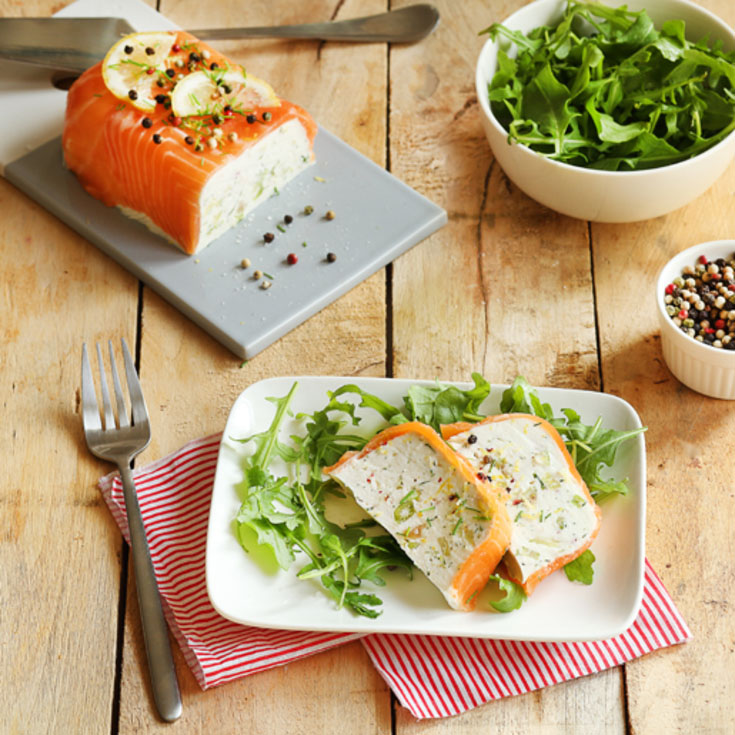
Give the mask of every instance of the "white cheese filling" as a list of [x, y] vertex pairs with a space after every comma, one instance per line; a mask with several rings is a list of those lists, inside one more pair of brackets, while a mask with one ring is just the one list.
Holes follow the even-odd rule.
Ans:
[[577, 550], [589, 540], [598, 523], [594, 507], [570, 470], [565, 456], [554, 439], [539, 422], [527, 417], [517, 417], [478, 425], [449, 439], [450, 446], [499, 487], [504, 488], [505, 501], [512, 527], [511, 543], [508, 551], [517, 566], [513, 571], [523, 582], [554, 560]]
[[[245, 149], [241, 155], [214, 173], [202, 189], [199, 202], [200, 212], [200, 229], [196, 253], [237, 224], [262, 201], [277, 193], [292, 179], [313, 162], [309, 140], [305, 129], [299, 120], [290, 120], [280, 126], [256, 144]], [[170, 235], [164, 231], [144, 213], [123, 206], [119, 209], [127, 216], [140, 222], [156, 234], [177, 245]]]
[[199, 243], [197, 249], [201, 249], [239, 222], [242, 218], [263, 200], [278, 192], [286, 184], [312, 162], [311, 151], [305, 128], [298, 120], [290, 120], [269, 134], [259, 143], [248, 148], [237, 158], [216, 172], [207, 182], [202, 191], [200, 199], [201, 221]]
[[454, 578], [467, 558], [489, 534], [493, 524], [487, 504], [473, 483], [468, 482], [428, 444], [419, 436], [410, 433], [398, 436], [361, 457], [355, 456], [329, 474], [353, 493], [357, 503], [394, 537], [414, 563], [441, 590], [452, 607], [457, 607], [467, 601], [457, 599], [450, 591]]

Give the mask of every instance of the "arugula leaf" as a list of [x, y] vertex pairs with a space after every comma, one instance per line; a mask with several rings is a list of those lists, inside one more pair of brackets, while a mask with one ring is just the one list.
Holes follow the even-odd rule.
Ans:
[[564, 419], [555, 419], [551, 422], [563, 437], [578, 470], [595, 500], [599, 501], [611, 494], [626, 494], [630, 491], [624, 481], [605, 480], [601, 475], [602, 464], [610, 467], [614, 464], [617, 451], [621, 444], [645, 431], [645, 428], [623, 431], [602, 428], [602, 421], [600, 417], [591, 427], [582, 423], [578, 414], [571, 409], [563, 409]]
[[[247, 552], [247, 529], [251, 530], [260, 546], [269, 549], [278, 565], [286, 571], [301, 553], [309, 560], [297, 573], [299, 579], [318, 579], [340, 607], [347, 607], [357, 614], [373, 618], [379, 615], [382, 602], [377, 596], [357, 591], [363, 580], [379, 585], [385, 584], [379, 573], [384, 568], [402, 568], [411, 573], [411, 563], [391, 536], [367, 538], [357, 523], [342, 528], [326, 519], [323, 502], [324, 494], [330, 491], [331, 481], [323, 479], [321, 469], [337, 461], [345, 451], [358, 449], [365, 445], [366, 438], [343, 431], [347, 425], [359, 423], [354, 404], [337, 400], [340, 393], [356, 392], [356, 386], [348, 386], [330, 395], [326, 407], [311, 414], [298, 414], [295, 418], [304, 422], [303, 433], [291, 436], [291, 445], [280, 442], [279, 435], [297, 386], [295, 382], [286, 396], [267, 399], [276, 405], [275, 416], [266, 430], [236, 441], [254, 444], [254, 451], [243, 459], [243, 478], [237, 487], [242, 502], [235, 520], [238, 540]], [[374, 396], [361, 392], [363, 405], [385, 412], [391, 416], [397, 411]], [[273, 475], [269, 467], [276, 457], [283, 459], [293, 471], [293, 478]], [[308, 476], [304, 482], [302, 467]]]
[[551, 407], [548, 403], [542, 404], [533, 388], [523, 376], [517, 376], [509, 388], [504, 391], [501, 399], [500, 408], [501, 413], [526, 413], [538, 416], [547, 420], [553, 419], [553, 413]]
[[[672, 164], [696, 156], [722, 140], [735, 129], [735, 52], [722, 52], [722, 44], [687, 40], [684, 20], [669, 20], [657, 31], [647, 11], [630, 11], [624, 6], [616, 8], [594, 2], [569, 1], [559, 22], [554, 26], [541, 26], [525, 33], [494, 24], [480, 32], [501, 40], [496, 72], [488, 86], [488, 97], [494, 114], [508, 132], [509, 140], [523, 144], [540, 154], [568, 164], [604, 170], [640, 170]], [[517, 54], [513, 59], [506, 48], [514, 46]]]
[[357, 578], [369, 581], [379, 586], [384, 586], [386, 581], [377, 573], [384, 569], [394, 569], [403, 568], [411, 579], [413, 571], [413, 565], [402, 551], [399, 555], [395, 551], [395, 542], [392, 537], [385, 535], [384, 536], [367, 538], [363, 539], [358, 546], [358, 560], [354, 572]]
[[329, 394], [332, 400], [339, 396], [348, 393], [358, 394], [361, 398], [360, 407], [370, 408], [378, 412], [387, 422], [400, 423], [406, 419], [399, 409], [389, 404], [378, 397], [363, 390], [358, 385], [348, 384]]
[[490, 576], [489, 580], [497, 582], [501, 590], [506, 593], [502, 599], [497, 601], [491, 601], [490, 605], [499, 612], [504, 613], [510, 612], [521, 607], [526, 598], [526, 594], [521, 586], [496, 574]]
[[464, 391], [454, 386], [448, 386], [437, 382], [433, 385], [415, 385], [410, 387], [404, 401], [411, 420], [420, 421], [429, 425], [438, 431], [441, 424], [447, 424], [463, 420], [478, 420], [482, 417], [478, 413], [481, 405], [490, 393], [490, 385], [479, 373], [472, 373], [474, 387]]
[[588, 549], [574, 560], [565, 565], [564, 569], [567, 577], [571, 581], [576, 581], [586, 585], [592, 584], [594, 571], [592, 567], [595, 557], [591, 550]]

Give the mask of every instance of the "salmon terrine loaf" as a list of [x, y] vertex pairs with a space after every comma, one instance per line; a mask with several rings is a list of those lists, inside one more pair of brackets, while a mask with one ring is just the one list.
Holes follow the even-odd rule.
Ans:
[[111, 49], [105, 60], [85, 72], [69, 90], [63, 138], [65, 165], [74, 172], [86, 191], [109, 206], [116, 206], [191, 255], [227, 231], [263, 200], [272, 195], [313, 161], [313, 143], [317, 128], [309, 114], [296, 105], [278, 98], [272, 88], [186, 32], [149, 32], [126, 36]]
[[409, 422], [389, 428], [378, 434], [359, 452], [346, 453], [337, 464], [323, 471], [352, 493], [357, 503], [394, 537], [413, 562], [441, 591], [452, 608], [466, 610], [474, 608], [476, 595], [485, 585], [506, 551], [510, 540], [510, 523], [503, 499], [497, 489], [479, 479], [466, 461], [451, 450], [433, 429], [419, 422]]
[[452, 448], [495, 485], [501, 486], [512, 527], [510, 547], [503, 561], [509, 578], [522, 586], [529, 595], [542, 579], [580, 555], [589, 547], [597, 534], [601, 519], [601, 513], [580, 476], [558, 432], [547, 422], [535, 416], [522, 414], [491, 416], [478, 424], [458, 423], [442, 427], [442, 434]]

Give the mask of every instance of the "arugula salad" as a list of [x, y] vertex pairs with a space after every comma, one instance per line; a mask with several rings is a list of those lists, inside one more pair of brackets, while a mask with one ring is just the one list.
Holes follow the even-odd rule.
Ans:
[[[395, 406], [351, 383], [327, 392], [325, 407], [311, 413], [293, 413], [289, 408], [299, 386], [295, 382], [286, 395], [268, 398], [277, 408], [267, 429], [247, 437], [232, 437], [246, 446], [249, 452], [242, 460], [243, 478], [237, 488], [241, 502], [235, 521], [237, 537], [246, 552], [252, 551], [253, 544], [270, 551], [281, 570], [299, 562], [298, 580], [318, 580], [339, 608], [347, 608], [355, 614], [372, 618], [380, 616], [382, 601], [376, 592], [386, 584], [384, 572], [397, 570], [411, 578], [413, 566], [396, 541], [371, 518], [341, 525], [328, 517], [329, 499], [345, 495], [334, 481], [323, 476], [322, 469], [335, 463], [347, 451], [361, 449], [377, 432], [390, 425], [420, 420], [438, 431], [441, 425], [461, 421], [477, 422], [483, 420], [482, 405], [490, 394], [491, 386], [480, 374], [472, 373], [473, 387], [466, 389], [440, 383], [411, 385], [400, 406]], [[602, 419], [586, 426], [575, 411], [565, 408], [558, 417], [522, 376], [501, 394], [500, 413], [529, 413], [548, 420], [561, 434], [580, 474], [597, 503], [611, 495], [630, 492], [624, 479], [606, 479], [604, 468], [613, 466], [619, 445], [644, 430], [618, 431], [602, 427]], [[490, 604], [500, 613], [517, 609], [526, 599], [522, 587], [496, 574], [491, 578], [506, 596]], [[588, 550], [564, 568], [568, 579], [586, 584], [592, 583], [594, 555]], [[373, 414], [380, 424], [375, 432], [360, 431], [363, 413]], [[301, 430], [286, 438], [281, 435], [286, 417], [294, 418]], [[285, 474], [272, 470], [276, 458], [283, 460]]]
[[724, 53], [721, 42], [687, 40], [684, 20], [670, 19], [657, 30], [647, 12], [595, 3], [569, 0], [561, 21], [556, 26], [541, 26], [525, 34], [495, 23], [484, 30], [493, 40], [501, 38], [518, 50], [514, 58], [503, 47], [498, 50], [496, 73], [487, 88], [492, 112], [508, 133], [509, 141], [520, 143], [551, 159], [573, 165], [610, 171], [647, 169], [676, 163], [700, 154], [735, 131], [735, 52]]

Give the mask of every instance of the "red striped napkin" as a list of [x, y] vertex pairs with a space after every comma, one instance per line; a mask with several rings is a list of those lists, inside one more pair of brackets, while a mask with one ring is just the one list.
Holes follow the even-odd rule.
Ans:
[[[356, 634], [269, 630], [244, 626], [225, 620], [212, 608], [206, 592], [205, 555], [209, 506], [220, 438], [219, 434], [191, 442], [171, 455], [134, 471], [138, 496], [167, 620], [196, 678], [203, 689], [290, 662], [361, 637]], [[365, 636], [362, 642], [379, 672], [404, 706], [417, 718], [438, 718], [457, 714], [495, 699], [531, 691], [616, 666], [649, 652], [687, 640], [692, 636], [658, 577], [647, 563], [642, 609], [632, 627], [621, 635], [605, 641], [581, 643], [542, 643], [381, 634]], [[129, 540], [121, 483], [117, 472], [103, 477], [99, 483], [103, 496], [124, 536]]]
[[621, 635], [602, 641], [578, 643], [549, 643], [400, 635], [375, 635], [366, 637], [362, 642], [377, 669], [402, 703], [416, 718], [435, 718], [459, 714], [477, 706], [502, 697], [524, 693], [617, 666], [657, 649], [683, 642], [691, 637], [691, 633], [650, 564], [646, 561], [643, 604], [632, 626]]
[[[140, 506], [167, 621], [201, 687], [205, 689], [235, 679], [285, 664], [360, 637], [356, 634], [285, 631], [242, 626], [222, 618], [210, 604], [206, 588], [205, 567], [206, 540], [210, 501], [221, 434], [188, 443], [177, 452], [133, 472]], [[104, 477], [98, 482], [104, 498], [125, 538], [130, 543], [120, 476], [115, 472]]]

